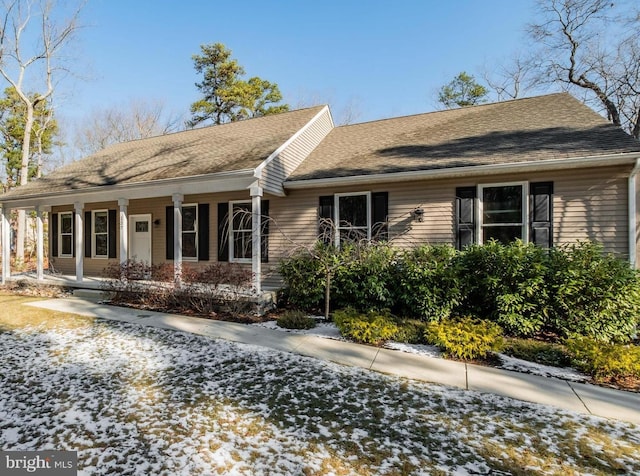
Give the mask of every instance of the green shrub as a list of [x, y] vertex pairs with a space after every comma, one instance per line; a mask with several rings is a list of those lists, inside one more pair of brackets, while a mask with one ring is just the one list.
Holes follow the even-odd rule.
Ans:
[[486, 357], [490, 352], [500, 350], [502, 343], [502, 329], [496, 324], [490, 321], [473, 319], [469, 317], [458, 319], [445, 319], [439, 322], [432, 322], [428, 324], [425, 333], [427, 341], [438, 346], [447, 356], [463, 360], [468, 360]]
[[640, 379], [640, 346], [600, 342], [588, 337], [569, 338], [566, 343], [569, 352], [573, 359], [573, 364], [578, 368], [593, 376], [597, 380], [610, 380], [615, 381], [629, 378]]
[[283, 293], [283, 299], [296, 307], [307, 310], [316, 309], [321, 308], [325, 294], [325, 274], [321, 262], [305, 251], [301, 251], [288, 258], [283, 259], [279, 264], [279, 272], [283, 279], [284, 284]]
[[376, 345], [380, 345], [386, 341], [394, 337], [398, 331], [398, 327], [394, 321], [393, 316], [386, 310], [381, 312], [371, 311], [364, 313], [359, 312], [352, 308], [333, 312], [333, 319], [342, 336], [349, 338], [357, 342]]
[[395, 341], [404, 343], [415, 344], [421, 344], [426, 343], [425, 336], [426, 323], [423, 321], [412, 319], [402, 319], [397, 322], [398, 330], [396, 334], [392, 337]]
[[562, 345], [530, 339], [513, 338], [509, 338], [505, 340], [502, 352], [507, 355], [528, 361], [550, 366], [563, 367], [571, 366], [571, 360], [566, 348]]
[[377, 310], [391, 308], [395, 301], [392, 282], [394, 278], [393, 267], [397, 252], [389, 243], [358, 243], [345, 243], [339, 251], [338, 259], [340, 264], [336, 269], [331, 288], [332, 301], [336, 308], [352, 307], [358, 310], [365, 312], [373, 309]]
[[587, 336], [603, 342], [628, 342], [636, 332], [640, 313], [640, 281], [638, 272], [630, 267], [627, 261], [604, 252], [601, 245], [589, 242], [583, 242], [562, 248], [551, 250], [551, 269], [549, 281], [552, 291], [550, 326], [554, 331], [564, 336]]
[[546, 279], [548, 267], [548, 255], [547, 251], [532, 244], [524, 244], [519, 240], [505, 245], [493, 240], [483, 245], [472, 245], [458, 255], [456, 266], [463, 298], [456, 310], [461, 315], [471, 315], [481, 318], [487, 318], [497, 323], [509, 334], [519, 336], [530, 336], [540, 331], [545, 324], [549, 310], [549, 300]]
[[423, 245], [416, 248], [404, 251], [398, 258], [394, 271], [394, 290], [398, 312], [402, 315], [409, 315], [425, 321], [436, 321], [450, 316], [453, 307], [460, 301], [460, 292], [455, 271], [451, 264], [457, 252], [454, 248], [448, 245]]
[[304, 312], [296, 310], [288, 310], [277, 318], [277, 325], [280, 327], [290, 329], [310, 329], [316, 327], [316, 320], [308, 315]]

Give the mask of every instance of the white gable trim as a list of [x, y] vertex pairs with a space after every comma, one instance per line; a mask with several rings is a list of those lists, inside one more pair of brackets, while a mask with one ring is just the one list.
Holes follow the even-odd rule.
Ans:
[[[254, 176], [259, 180], [263, 178], [263, 173], [268, 166], [278, 157], [295, 141], [310, 128], [321, 118], [327, 114], [330, 122], [331, 130], [334, 126], [334, 124], [329, 107], [326, 104], [315, 116], [294, 134], [273, 152], [271, 155], [255, 168]], [[280, 185], [280, 190], [271, 190], [271, 192], [277, 195], [284, 196], [285, 194]], [[306, 158], [305, 156], [300, 162]]]

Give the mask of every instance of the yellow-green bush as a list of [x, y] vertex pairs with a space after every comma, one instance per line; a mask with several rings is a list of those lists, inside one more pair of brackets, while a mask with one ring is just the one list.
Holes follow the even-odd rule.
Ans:
[[612, 343], [599, 342], [591, 338], [583, 337], [575, 337], [567, 340], [566, 345], [576, 367], [589, 374], [596, 380], [616, 380], [628, 378], [640, 378], [640, 347], [636, 345], [628, 345]]
[[491, 351], [499, 351], [503, 341], [502, 336], [503, 332], [500, 326], [490, 321], [473, 319], [469, 317], [455, 319], [449, 318], [427, 324], [425, 332], [425, 337], [427, 341], [440, 347], [446, 356], [466, 360], [486, 357]]
[[357, 342], [376, 345], [380, 345], [386, 341], [394, 337], [398, 331], [398, 327], [392, 315], [387, 310], [379, 312], [377, 311], [371, 311], [367, 313], [361, 313], [351, 308], [333, 312], [333, 319], [342, 336], [349, 338]]

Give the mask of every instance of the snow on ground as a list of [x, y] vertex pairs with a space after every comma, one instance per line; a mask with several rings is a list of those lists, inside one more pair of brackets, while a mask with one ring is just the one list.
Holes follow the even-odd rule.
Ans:
[[640, 472], [640, 429], [635, 426], [500, 397], [396, 378], [264, 348], [237, 344], [190, 334], [117, 322], [85, 319], [86, 325], [0, 330], [0, 450], [78, 450], [80, 474], [176, 475], [421, 474], [503, 474], [527, 472], [596, 474]]
[[[551, 377], [578, 382], [587, 382], [591, 380], [589, 376], [571, 368], [563, 368], [548, 366], [516, 358], [503, 354], [498, 354], [502, 363], [501, 368], [514, 371], [547, 377]], [[340, 336], [340, 333], [335, 324], [327, 322], [319, 322], [315, 328], [308, 330], [292, 330], [279, 327], [275, 321], [261, 322], [253, 325], [265, 327], [279, 331], [313, 335], [334, 339], [343, 340], [347, 340]], [[442, 353], [437, 346], [429, 345], [400, 343], [391, 341], [386, 343], [384, 347], [389, 349], [421, 355], [434, 358], [442, 358]]]
[[589, 376], [571, 368], [562, 368], [540, 364], [524, 360], [503, 354], [498, 354], [502, 362], [501, 368], [508, 370], [512, 370], [520, 372], [527, 373], [549, 377], [553, 377], [565, 380], [580, 382], [586, 382], [592, 380]]

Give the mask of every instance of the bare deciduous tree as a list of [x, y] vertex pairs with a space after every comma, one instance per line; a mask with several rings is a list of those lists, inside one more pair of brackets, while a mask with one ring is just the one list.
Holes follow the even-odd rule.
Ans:
[[[78, 28], [78, 17], [83, 4], [73, 11], [67, 19], [56, 20], [64, 9], [58, 9], [55, 0], [9, 0], [2, 3], [2, 26], [0, 32], [0, 74], [14, 88], [26, 107], [25, 127], [22, 149], [22, 158], [19, 185], [25, 185], [29, 179], [29, 164], [31, 137], [34, 125], [34, 109], [41, 102], [50, 100], [56, 87], [55, 76], [63, 69], [59, 60], [60, 54]], [[25, 226], [25, 210], [18, 210], [16, 241], [16, 257], [21, 260], [24, 256]], [[30, 96], [28, 89], [40, 92]]]
[[95, 111], [82, 120], [81, 124], [76, 129], [75, 145], [84, 155], [89, 155], [113, 144], [175, 132], [180, 128], [181, 122], [180, 117], [169, 117], [165, 112], [164, 104], [160, 101], [131, 100], [126, 106], [116, 106]]
[[529, 26], [529, 34], [539, 47], [536, 51], [538, 79], [541, 83], [563, 84], [567, 89], [573, 89], [586, 93], [585, 99], [603, 111], [612, 123], [621, 127], [636, 138], [640, 138], [640, 17], [629, 2], [614, 3], [609, 0], [539, 0], [540, 21]]
[[539, 80], [536, 70], [537, 63], [534, 58], [518, 53], [511, 58], [508, 62], [499, 65], [493, 69], [485, 67], [482, 75], [488, 86], [495, 92], [497, 101], [515, 99], [535, 89], [538, 84]]

